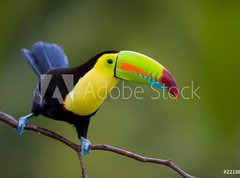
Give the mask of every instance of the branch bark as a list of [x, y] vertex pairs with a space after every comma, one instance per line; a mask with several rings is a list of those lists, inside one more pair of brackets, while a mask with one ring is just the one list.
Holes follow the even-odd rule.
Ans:
[[77, 151], [76, 152], [77, 154], [79, 159], [82, 171], [82, 175], [81, 178], [88, 178], [84, 164], [82, 154], [81, 156], [81, 152]]
[[[141, 162], [158, 164], [167, 166], [168, 167], [172, 169], [185, 178], [196, 178], [187, 173], [175, 164], [170, 160], [159, 159], [146, 157], [140, 155], [132, 152], [115, 147], [103, 144], [99, 144], [97, 145], [91, 145], [91, 150], [99, 150], [112, 152], [126, 157], [134, 159]], [[82, 157], [80, 153], [81, 151], [81, 146], [74, 143], [60, 135], [52, 131], [39, 127], [35, 125], [28, 124], [25, 128], [25, 130], [30, 130], [38, 133], [39, 134], [49, 137], [63, 143], [75, 151], [76, 151], [79, 159], [82, 171], [82, 178], [87, 178], [87, 174], [84, 166]], [[13, 127], [13, 128], [17, 128], [18, 122], [18, 121], [11, 116], [5, 113], [1, 112], [0, 113], [0, 120]]]

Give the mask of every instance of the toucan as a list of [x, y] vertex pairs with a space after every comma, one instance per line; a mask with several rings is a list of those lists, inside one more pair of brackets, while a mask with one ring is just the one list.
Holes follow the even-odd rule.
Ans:
[[[35, 116], [42, 115], [55, 120], [65, 121], [75, 126], [77, 131], [78, 136], [81, 141], [81, 154], [85, 155], [90, 153], [91, 143], [87, 138], [87, 135], [90, 118], [95, 115], [101, 105], [106, 98], [108, 93], [115, 87], [120, 80], [131, 81], [146, 84], [153, 87], [165, 90], [173, 95], [177, 99], [179, 95], [179, 92], [177, 84], [175, 80], [168, 70], [159, 63], [148, 56], [135, 52], [127, 50], [118, 51], [110, 50], [99, 53], [91, 58], [82, 65], [75, 67], [69, 67], [68, 60], [61, 47], [53, 43], [46, 43], [41, 41], [33, 44], [31, 51], [25, 48], [21, 49], [23, 56], [29, 64], [37, 76], [39, 80], [34, 92], [32, 107], [30, 114], [20, 117], [18, 124], [17, 131], [20, 135], [23, 133], [24, 128], [28, 123], [29, 119]], [[102, 87], [105, 87], [105, 90], [98, 90]]]

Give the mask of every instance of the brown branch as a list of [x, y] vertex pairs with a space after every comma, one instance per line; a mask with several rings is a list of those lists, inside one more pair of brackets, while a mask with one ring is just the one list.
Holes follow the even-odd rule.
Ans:
[[83, 160], [83, 158], [80, 151], [76, 151], [79, 159], [82, 171], [82, 177], [80, 178], [88, 178], [87, 175]]
[[[180, 168], [170, 160], [166, 160], [153, 158], [144, 157], [138, 154], [133, 153], [129, 151], [118, 148], [111, 146], [103, 144], [98, 144], [100, 145], [92, 145], [91, 148], [93, 150], [100, 150], [113, 152], [123, 156], [131, 158], [141, 162], [151, 163], [164, 165], [169, 167], [174, 170], [183, 177], [186, 178], [195, 178], [195, 177], [188, 174]], [[79, 160], [81, 165], [82, 173], [82, 178], [87, 178], [87, 176], [82, 157], [80, 153], [81, 150], [81, 146], [76, 144], [56, 133], [52, 131], [33, 125], [28, 124], [25, 128], [26, 130], [30, 130], [49, 137], [61, 142], [77, 152]], [[0, 120], [13, 127], [14, 128], [16, 128], [18, 124], [18, 121], [11, 116], [5, 113], [1, 112], [0, 113]]]

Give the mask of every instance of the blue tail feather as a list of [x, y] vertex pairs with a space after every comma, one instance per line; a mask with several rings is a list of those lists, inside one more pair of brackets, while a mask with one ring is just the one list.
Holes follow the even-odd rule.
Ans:
[[32, 48], [32, 52], [31, 52], [27, 49], [22, 49], [22, 53], [24, 58], [25, 58], [32, 68], [37, 75], [39, 76], [44, 73], [45, 73], [49, 70], [55, 68], [63, 68], [68, 67], [68, 60], [62, 49], [58, 45], [41, 42], [36, 42], [33, 46]]
[[40, 73], [39, 69], [36, 59], [33, 57], [31, 52], [27, 49], [24, 48], [22, 49], [21, 50], [23, 56], [27, 61], [31, 67], [38, 76], [40, 76], [41, 72]]

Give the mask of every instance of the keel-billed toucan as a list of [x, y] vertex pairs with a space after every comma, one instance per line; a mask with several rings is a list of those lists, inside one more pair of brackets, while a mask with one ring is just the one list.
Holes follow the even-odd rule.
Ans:
[[[24, 128], [31, 117], [41, 114], [52, 119], [64, 121], [74, 125], [76, 127], [78, 135], [82, 142], [82, 154], [84, 155], [90, 153], [90, 141], [86, 139], [90, 118], [97, 112], [107, 95], [116, 85], [120, 79], [142, 83], [166, 90], [177, 98], [178, 98], [178, 88], [176, 83], [170, 72], [157, 62], [149, 57], [139, 53], [125, 50], [123, 51], [115, 51], [111, 50], [102, 52], [94, 56], [85, 63], [77, 67], [69, 67], [67, 58], [62, 50], [58, 45], [41, 42], [38, 42], [33, 45], [32, 50], [22, 49], [22, 54], [39, 78], [38, 84], [34, 92], [34, 96], [31, 113], [29, 115], [21, 117], [19, 121], [17, 130], [19, 134], [22, 134]], [[107, 88], [100, 93], [98, 89], [105, 86]], [[92, 91], [86, 91], [90, 89]]]

